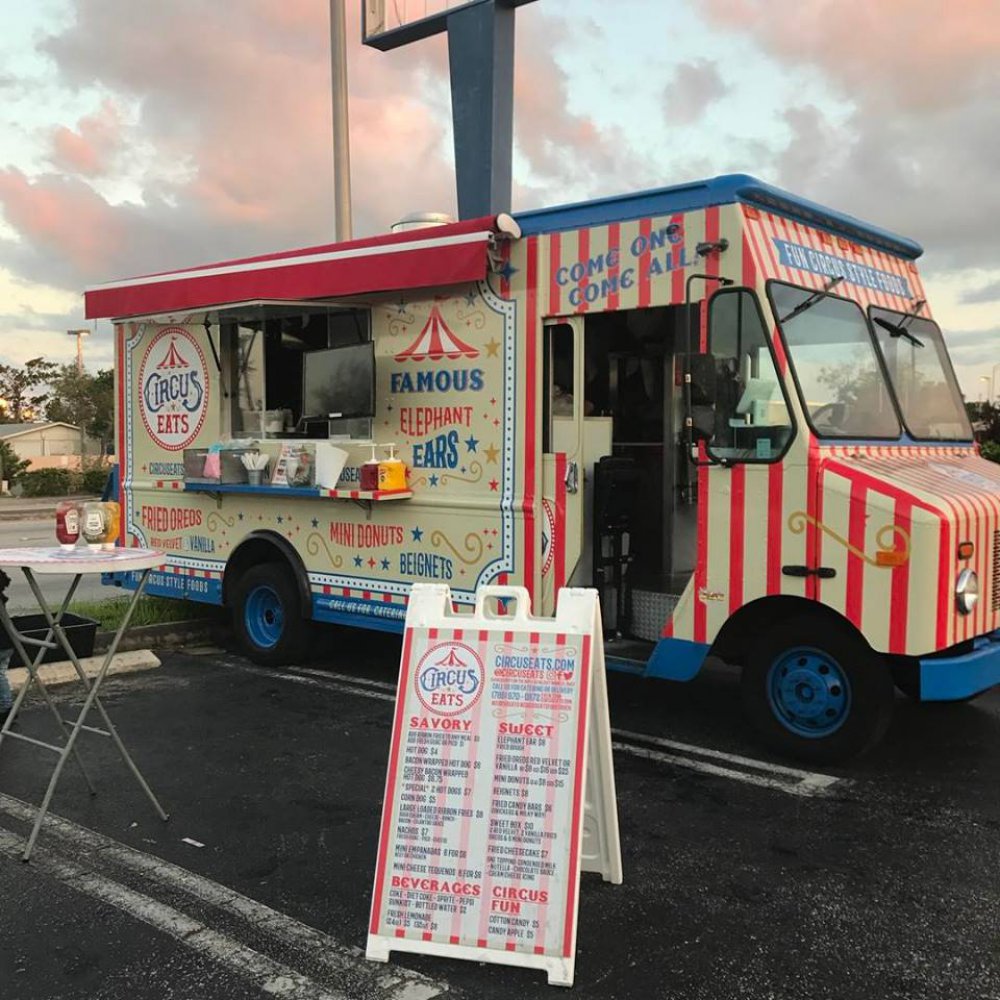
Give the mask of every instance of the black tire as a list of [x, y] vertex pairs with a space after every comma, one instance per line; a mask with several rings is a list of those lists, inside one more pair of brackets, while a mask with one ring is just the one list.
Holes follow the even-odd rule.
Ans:
[[292, 570], [283, 562], [266, 562], [251, 567], [235, 582], [231, 600], [234, 630], [244, 652], [252, 661], [265, 666], [279, 666], [304, 661], [308, 654], [312, 623], [303, 617], [302, 603]]
[[823, 616], [807, 614], [775, 624], [751, 648], [741, 679], [744, 711], [766, 744], [777, 752], [811, 763], [828, 763], [846, 760], [866, 752], [882, 738], [891, 720], [894, 700], [893, 680], [884, 658], [872, 650], [858, 633]]

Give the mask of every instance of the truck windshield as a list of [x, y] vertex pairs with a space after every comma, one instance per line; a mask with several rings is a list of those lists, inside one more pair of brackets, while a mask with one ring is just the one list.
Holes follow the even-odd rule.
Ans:
[[902, 434], [899, 422], [865, 315], [857, 303], [840, 297], [778, 282], [769, 282], [768, 293], [786, 344], [792, 370], [809, 423], [818, 436], [826, 438], [863, 438], [896, 439]]
[[869, 313], [880, 350], [908, 432], [918, 440], [971, 440], [972, 432], [959, 388], [938, 326], [931, 320], [871, 306]]

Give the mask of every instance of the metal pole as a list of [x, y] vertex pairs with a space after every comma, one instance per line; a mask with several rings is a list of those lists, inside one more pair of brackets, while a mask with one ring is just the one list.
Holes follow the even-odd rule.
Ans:
[[346, 17], [344, 0], [330, 0], [333, 131], [334, 178], [336, 233], [336, 241], [341, 242], [352, 238], [350, 162], [348, 90], [346, 39]]

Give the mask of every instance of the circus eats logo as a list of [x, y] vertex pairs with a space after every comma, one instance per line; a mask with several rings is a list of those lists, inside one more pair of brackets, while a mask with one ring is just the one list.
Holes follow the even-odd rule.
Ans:
[[155, 336], [146, 351], [139, 369], [140, 410], [144, 424], [154, 442], [167, 451], [178, 451], [186, 447], [196, 438], [204, 423], [208, 400], [208, 382], [205, 358], [198, 344], [187, 330], [181, 327], [166, 327]]
[[420, 660], [415, 673], [415, 690], [422, 705], [431, 712], [439, 715], [452, 716], [460, 714], [473, 706], [481, 694], [484, 680], [484, 669], [481, 659], [473, 649], [463, 643], [449, 641], [431, 647]]

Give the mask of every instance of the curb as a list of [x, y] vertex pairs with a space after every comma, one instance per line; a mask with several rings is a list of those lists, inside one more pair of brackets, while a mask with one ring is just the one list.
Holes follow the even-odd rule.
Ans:
[[[160, 666], [160, 660], [148, 648], [124, 653], [116, 653], [109, 668], [108, 675], [126, 674], [154, 669]], [[62, 661], [40, 666], [38, 672], [44, 684], [49, 687], [80, 680], [71, 661]], [[84, 657], [80, 662], [88, 678], [97, 677], [103, 662], [103, 656]], [[13, 669], [8, 672], [8, 678], [14, 692], [18, 692], [28, 679], [28, 670], [22, 667]]]
[[[225, 627], [221, 622], [211, 618], [172, 622], [130, 628], [123, 637], [119, 647], [119, 651], [153, 648], [162, 650], [191, 645], [217, 642], [218, 638], [224, 633]], [[114, 638], [115, 633], [111, 631], [99, 631], [96, 635], [94, 645], [95, 654], [106, 652]]]

